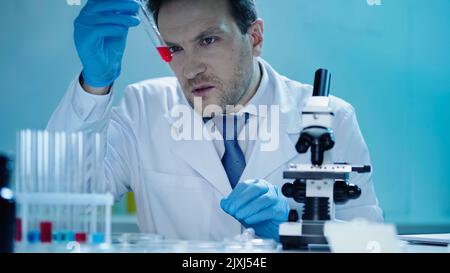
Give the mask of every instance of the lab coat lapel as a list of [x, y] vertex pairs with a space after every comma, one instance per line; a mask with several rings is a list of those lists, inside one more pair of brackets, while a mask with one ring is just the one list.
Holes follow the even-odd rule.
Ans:
[[[240, 179], [242, 181], [250, 179], [266, 178], [274, 171], [294, 158], [298, 154], [295, 149], [295, 145], [302, 128], [302, 117], [301, 112], [307, 99], [311, 95], [308, 91], [303, 92], [299, 90], [294, 90], [286, 85], [280, 80], [280, 76], [267, 64], [265, 63], [267, 73], [272, 82], [269, 86], [274, 95], [272, 104], [279, 106], [279, 132], [274, 132], [279, 134], [279, 143], [278, 148], [270, 151], [265, 151], [261, 148], [263, 143], [260, 137], [258, 137], [250, 157], [247, 163], [246, 168]], [[300, 99], [296, 99], [292, 92], [299, 92]], [[275, 118], [269, 110], [269, 114], [265, 119]], [[262, 122], [267, 122], [267, 120], [263, 120]]]
[[295, 149], [295, 143], [292, 142], [287, 133], [281, 131], [280, 135], [278, 148], [274, 150], [270, 150], [262, 151], [262, 143], [260, 139], [257, 140], [256, 144], [253, 149], [251, 156], [241, 177], [240, 181], [244, 181], [250, 179], [254, 179], [265, 178], [271, 174], [274, 171], [284, 164], [289, 161], [297, 155], [298, 155]]
[[[227, 196], [232, 190], [226, 174], [213, 142], [202, 137], [200, 140], [183, 140], [175, 141], [171, 151], [185, 161], [187, 163], [224, 196]], [[190, 113], [196, 124], [202, 124], [203, 122], [202, 117], [196, 113], [192, 108]], [[204, 132], [208, 134], [210, 132]]]
[[[295, 149], [295, 142], [291, 139], [290, 135], [298, 135], [301, 130], [301, 115], [296, 115], [298, 119], [294, 124], [285, 124], [286, 120], [282, 120], [287, 117], [282, 114], [280, 117], [280, 129], [278, 133], [279, 143], [277, 149], [267, 149], [267, 143], [265, 143], [258, 137], [248, 162], [240, 180], [243, 181], [250, 179], [266, 178], [268, 176], [274, 171], [284, 164], [288, 162], [296, 156], [299, 155]], [[267, 120], [263, 120], [262, 122], [267, 122]]]

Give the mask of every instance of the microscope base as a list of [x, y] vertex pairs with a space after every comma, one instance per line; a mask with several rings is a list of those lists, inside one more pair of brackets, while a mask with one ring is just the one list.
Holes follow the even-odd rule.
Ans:
[[321, 236], [311, 235], [306, 235], [304, 236], [280, 236], [280, 241], [284, 250], [306, 250], [312, 245], [327, 245], [327, 241], [325, 237]]
[[323, 233], [324, 221], [304, 221], [302, 222], [290, 222], [284, 223], [280, 225], [280, 241], [282, 245], [284, 250], [303, 249], [307, 249], [311, 245], [327, 245], [328, 243]]

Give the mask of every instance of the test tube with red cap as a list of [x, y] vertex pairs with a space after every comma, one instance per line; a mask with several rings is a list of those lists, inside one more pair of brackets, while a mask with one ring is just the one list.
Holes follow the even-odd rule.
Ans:
[[170, 50], [162, 38], [155, 21], [151, 11], [149, 9], [149, 0], [139, 0], [140, 8], [139, 15], [144, 28], [158, 52], [161, 57], [164, 61], [168, 63], [172, 61], [172, 54]]
[[[50, 191], [49, 184], [49, 154], [50, 142], [49, 133], [46, 131], [37, 131], [37, 185], [39, 193], [47, 193]], [[52, 228], [53, 224], [51, 220], [50, 214], [50, 210], [51, 210], [49, 205], [41, 205], [39, 208], [39, 219], [40, 241], [43, 243], [52, 243]]]

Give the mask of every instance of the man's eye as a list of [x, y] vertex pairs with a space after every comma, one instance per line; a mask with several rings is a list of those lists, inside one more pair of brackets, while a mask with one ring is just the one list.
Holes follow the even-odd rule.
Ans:
[[201, 41], [201, 45], [203, 46], [207, 46], [212, 44], [216, 42], [217, 40], [217, 38], [215, 37], [208, 37], [206, 38]]
[[182, 50], [182, 48], [177, 46], [171, 46], [173, 47], [169, 47], [169, 49], [172, 54], [178, 52]]

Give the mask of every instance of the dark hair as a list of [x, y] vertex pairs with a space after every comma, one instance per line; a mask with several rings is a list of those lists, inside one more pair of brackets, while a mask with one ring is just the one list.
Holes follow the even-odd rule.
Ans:
[[[255, 6], [254, 0], [228, 0], [231, 10], [231, 15], [235, 20], [243, 35], [247, 33], [248, 29], [251, 25], [257, 18], [257, 14]], [[171, 1], [173, 0], [149, 0], [148, 3], [149, 8], [152, 12], [155, 20], [158, 24], [158, 17], [159, 11], [163, 3]]]

